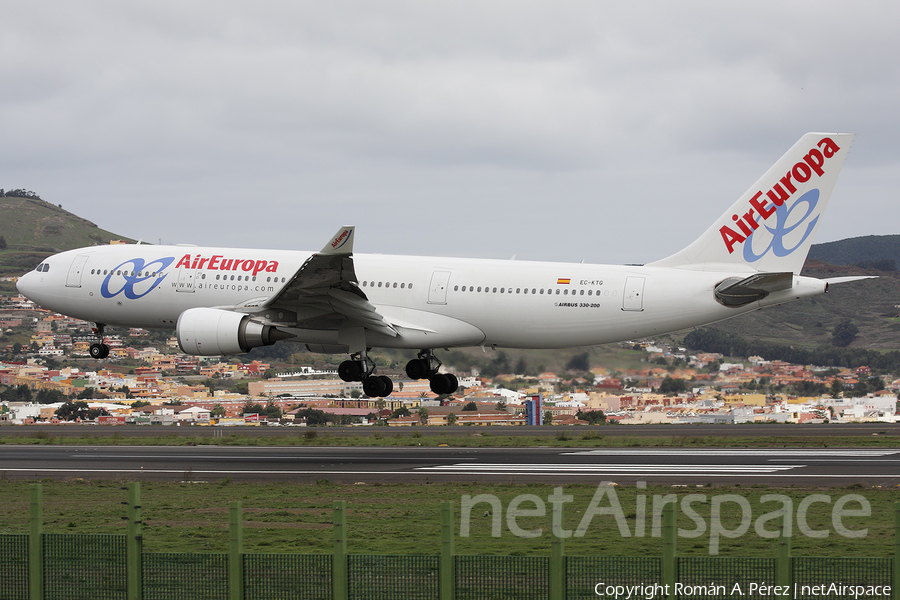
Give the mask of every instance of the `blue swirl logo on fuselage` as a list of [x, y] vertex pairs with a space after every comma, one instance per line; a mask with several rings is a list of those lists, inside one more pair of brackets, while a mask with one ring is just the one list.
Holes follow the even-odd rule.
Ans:
[[[138, 299], [147, 295], [163, 281], [167, 275], [161, 273], [174, 261], [174, 257], [164, 257], [145, 263], [143, 258], [136, 258], [125, 261], [110, 271], [108, 275], [101, 284], [100, 293], [104, 298], [112, 298], [123, 292], [128, 299]], [[110, 289], [111, 284], [118, 288], [115, 292]], [[127, 270], [121, 270], [125, 266], [130, 266]], [[140, 285], [152, 281], [149, 285]], [[152, 268], [157, 264], [158, 268]]]
[[[753, 251], [753, 240], [761, 229], [756, 229], [745, 241], [743, 247], [743, 256], [745, 261], [749, 263], [758, 261], [771, 250], [778, 257], [787, 257], [801, 247], [814, 230], [818, 220], [819, 214], [810, 221], [801, 239], [789, 249], [785, 247], [784, 238], [793, 232], [805, 222], [812, 214], [819, 200], [820, 194], [819, 189], [813, 189], [803, 194], [789, 207], [784, 204], [775, 209], [776, 221], [773, 228], [761, 222], [761, 225], [773, 236], [768, 246], [758, 255]], [[789, 227], [787, 224], [791, 214], [801, 204], [807, 204], [806, 213]], [[759, 215], [755, 215], [758, 222]]]

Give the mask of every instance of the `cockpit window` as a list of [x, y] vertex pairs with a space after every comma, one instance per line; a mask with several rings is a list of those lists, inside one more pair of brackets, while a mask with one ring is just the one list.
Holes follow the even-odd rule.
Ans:
[[41, 263], [36, 267], [35, 271], [40, 272], [47, 272], [49, 269], [49, 264], [43, 263]]

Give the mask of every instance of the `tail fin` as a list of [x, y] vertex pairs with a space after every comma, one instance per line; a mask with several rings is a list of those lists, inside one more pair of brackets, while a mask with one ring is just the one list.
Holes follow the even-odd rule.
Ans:
[[853, 134], [807, 133], [697, 240], [676, 254], [647, 265], [715, 271], [754, 271], [799, 273], [806, 259], [821, 215], [824, 211], [842, 165], [851, 145]]

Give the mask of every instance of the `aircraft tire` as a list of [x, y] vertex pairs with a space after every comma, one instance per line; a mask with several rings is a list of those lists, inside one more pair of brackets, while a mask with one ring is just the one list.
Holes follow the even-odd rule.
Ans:
[[446, 376], [450, 384], [448, 391], [445, 393], [451, 394], [455, 393], [459, 387], [458, 378], [453, 374], [449, 373], [444, 376]]
[[430, 387], [433, 393], [440, 395], [449, 393], [449, 390], [451, 386], [451, 381], [445, 374], [435, 374], [430, 379]]
[[382, 397], [387, 397], [392, 393], [393, 389], [393, 385], [392, 380], [388, 377], [383, 375], [378, 377], [381, 379], [384, 387], [383, 392], [379, 395]]
[[95, 359], [103, 359], [108, 357], [109, 353], [109, 348], [106, 344], [96, 343], [90, 346], [89, 352], [91, 357]]
[[418, 359], [411, 359], [406, 366], [406, 374], [410, 379], [417, 380], [424, 379], [429, 377], [429, 367], [426, 360]]
[[383, 381], [380, 376], [371, 376], [366, 378], [362, 381], [363, 385], [363, 391], [365, 395], [371, 398], [382, 397], [385, 386]]
[[362, 377], [362, 370], [359, 362], [348, 360], [343, 362], [339, 365], [338, 374], [340, 379], [346, 382], [361, 381]]

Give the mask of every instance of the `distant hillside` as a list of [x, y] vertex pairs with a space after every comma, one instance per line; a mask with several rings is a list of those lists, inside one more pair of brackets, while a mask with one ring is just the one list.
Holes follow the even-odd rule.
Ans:
[[751, 313], [715, 324], [714, 328], [751, 338], [794, 345], [830, 345], [835, 325], [847, 318], [859, 327], [859, 334], [850, 347], [878, 349], [900, 349], [900, 297], [900, 271], [887, 272], [850, 266], [839, 266], [808, 260], [801, 274], [821, 278], [851, 275], [873, 275], [879, 278], [830, 286], [826, 294]]
[[0, 235], [5, 241], [6, 249], [0, 248], [0, 276], [17, 276], [37, 265], [43, 258], [54, 253], [75, 248], [108, 243], [112, 240], [123, 239], [131, 241], [127, 238], [101, 229], [95, 224], [46, 201], [32, 197], [21, 197], [1, 196], [0, 201]]
[[883, 264], [877, 265], [886, 261], [895, 267], [900, 266], [900, 235], [887, 235], [883, 236], [868, 236], [852, 238], [826, 243], [812, 245], [808, 259], [836, 265], [854, 265], [875, 266], [884, 269]]

